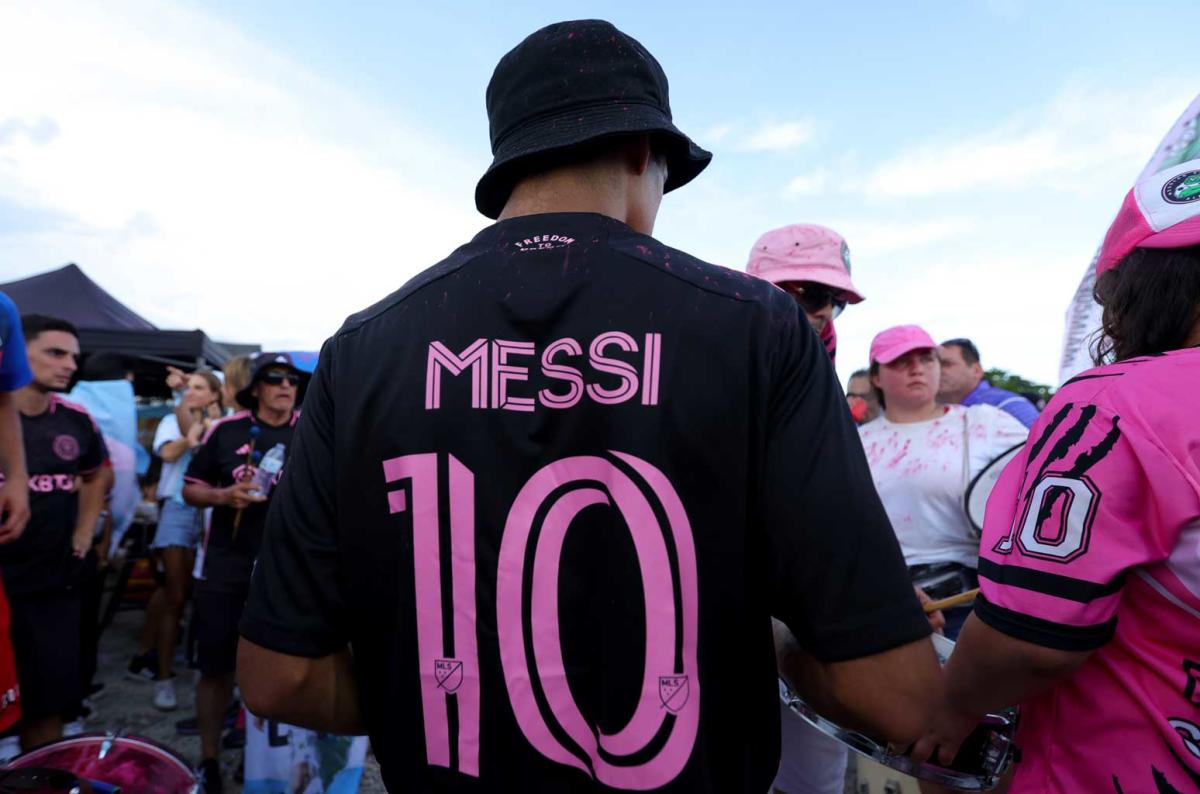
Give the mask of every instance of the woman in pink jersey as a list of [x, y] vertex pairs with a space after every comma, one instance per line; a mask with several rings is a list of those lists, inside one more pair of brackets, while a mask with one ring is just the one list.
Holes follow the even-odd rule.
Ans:
[[1022, 757], [1011, 792], [1047, 792], [1200, 792], [1200, 433], [1193, 402], [1200, 384], [1200, 160], [1194, 159], [1142, 180], [1127, 196], [1098, 257], [1096, 298], [1104, 307], [1103, 336], [1095, 349], [1098, 367], [1065, 383], [1032, 430], [1028, 447], [1005, 471], [989, 502], [980, 554], [981, 595], [947, 667], [947, 692], [934, 723], [913, 756], [949, 759], [984, 712], [1020, 704]]

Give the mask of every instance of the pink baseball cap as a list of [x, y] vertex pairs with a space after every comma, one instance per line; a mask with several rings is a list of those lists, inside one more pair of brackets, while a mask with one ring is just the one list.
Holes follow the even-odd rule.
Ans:
[[924, 329], [915, 325], [901, 325], [884, 330], [875, 336], [870, 347], [870, 359], [872, 363], [888, 364], [914, 350], [928, 348], [936, 349], [938, 345]]
[[1200, 159], [1195, 159], [1154, 174], [1141, 180], [1126, 196], [1116, 218], [1108, 230], [1096, 264], [1097, 276], [1115, 267], [1137, 248], [1180, 248], [1200, 244]]
[[776, 284], [792, 281], [807, 281], [827, 285], [843, 292], [848, 303], [859, 303], [865, 298], [851, 282], [849, 250], [843, 238], [831, 229], [815, 224], [795, 224], [770, 231], [764, 234], [755, 242], [750, 254], [746, 269], [748, 273]]

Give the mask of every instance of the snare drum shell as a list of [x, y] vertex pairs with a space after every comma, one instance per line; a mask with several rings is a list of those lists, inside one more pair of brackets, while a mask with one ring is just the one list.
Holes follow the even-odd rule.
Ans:
[[[92, 733], [67, 738], [42, 745], [12, 760], [7, 768], [54, 768], [66, 770], [81, 778], [94, 780], [119, 787], [123, 794], [187, 794], [197, 790], [195, 774], [187, 763], [172, 750], [149, 739], [133, 736], [111, 738], [103, 734]], [[103, 752], [108, 741], [112, 744]]]

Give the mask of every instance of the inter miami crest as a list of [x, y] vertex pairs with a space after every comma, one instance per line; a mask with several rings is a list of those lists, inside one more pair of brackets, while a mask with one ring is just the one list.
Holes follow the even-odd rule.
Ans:
[[442, 689], [449, 693], [453, 693], [461, 686], [463, 679], [463, 666], [461, 661], [451, 659], [434, 661], [434, 673], [438, 688]]
[[661, 705], [673, 713], [678, 713], [687, 703], [689, 696], [689, 678], [685, 675], [679, 676], [665, 676], [659, 677], [659, 692]]

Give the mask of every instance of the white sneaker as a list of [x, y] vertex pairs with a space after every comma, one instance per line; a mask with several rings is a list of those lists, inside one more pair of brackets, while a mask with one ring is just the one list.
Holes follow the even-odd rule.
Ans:
[[85, 726], [83, 720], [77, 719], [64, 724], [62, 729], [64, 737], [72, 737], [82, 734], [85, 730]]
[[169, 711], [177, 708], [177, 699], [174, 678], [163, 680], [155, 680], [154, 706], [160, 710]]
[[0, 763], [6, 763], [21, 754], [20, 737], [14, 735], [0, 739]]

